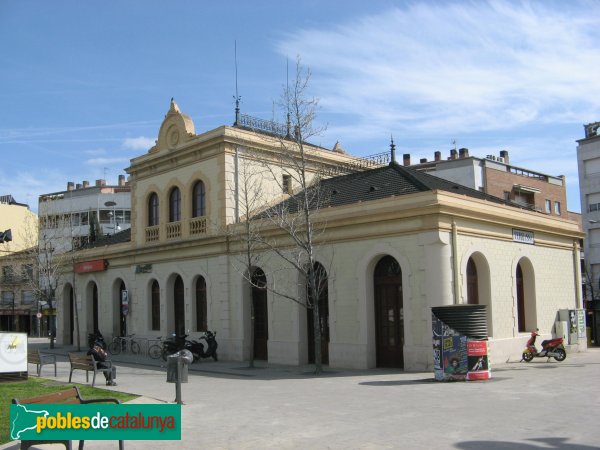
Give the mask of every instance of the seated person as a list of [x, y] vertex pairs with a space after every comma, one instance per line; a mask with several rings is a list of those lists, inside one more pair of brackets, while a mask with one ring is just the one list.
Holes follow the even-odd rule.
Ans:
[[115, 386], [117, 385], [114, 379], [116, 376], [116, 368], [109, 364], [104, 363], [110, 360], [108, 353], [97, 343], [88, 350], [87, 354], [93, 356], [98, 363], [98, 367], [105, 368], [112, 367], [112, 370], [103, 372], [106, 379], [106, 386]]

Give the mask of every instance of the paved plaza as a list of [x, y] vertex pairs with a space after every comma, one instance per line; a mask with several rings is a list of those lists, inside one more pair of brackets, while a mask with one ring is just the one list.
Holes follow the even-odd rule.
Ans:
[[[408, 373], [382, 369], [357, 371], [328, 368], [322, 376], [312, 376], [311, 367], [274, 366], [263, 363], [252, 370], [243, 362], [203, 362], [192, 364], [188, 383], [182, 385], [182, 441], [127, 441], [126, 449], [489, 449], [509, 450], [534, 449], [600, 449], [600, 348], [591, 348], [585, 353], [570, 353], [563, 363], [538, 357], [530, 364], [514, 361], [492, 364], [492, 380], [475, 382], [434, 382], [432, 373]], [[118, 367], [117, 387], [106, 388], [141, 395], [137, 402], [174, 402], [176, 385], [166, 383], [166, 368], [159, 362], [139, 357], [133, 365], [129, 356], [121, 355], [114, 358]], [[30, 345], [58, 354], [58, 380], [67, 382], [69, 370], [66, 353], [74, 349], [66, 347], [48, 350], [47, 341]], [[85, 449], [118, 449], [116, 441], [86, 441]], [[73, 382], [85, 383], [85, 373], [76, 370]], [[10, 443], [0, 448], [17, 449], [19, 443]], [[43, 375], [52, 378], [52, 369], [46, 366]], [[62, 448], [46, 445], [38, 448]]]

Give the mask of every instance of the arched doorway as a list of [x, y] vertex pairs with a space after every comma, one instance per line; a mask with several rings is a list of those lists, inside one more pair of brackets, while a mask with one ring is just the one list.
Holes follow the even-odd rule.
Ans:
[[[329, 343], [329, 322], [328, 318], [329, 314], [328, 301], [328, 276], [326, 270], [318, 261], [314, 266], [314, 270], [318, 294], [318, 305], [321, 336], [321, 361], [324, 365], [329, 363], [328, 355]], [[308, 351], [309, 363], [315, 363], [315, 348], [314, 318], [313, 309], [309, 308], [307, 312]], [[308, 297], [311, 305], [313, 302], [312, 293], [307, 285]]]
[[185, 315], [184, 292], [184, 284], [181, 276], [177, 276], [175, 280], [174, 287], [174, 330], [177, 335], [185, 335]]
[[266, 276], [261, 268], [256, 268], [251, 278], [252, 288], [252, 301], [254, 316], [254, 347], [253, 349], [254, 359], [261, 360], [268, 360], [268, 319], [267, 296], [267, 283]]
[[470, 257], [467, 264], [467, 304], [479, 304], [479, 294], [478, 277], [477, 268], [474, 260]]
[[374, 292], [376, 339], [376, 367], [384, 367], [403, 368], [404, 323], [403, 308], [402, 275], [399, 263], [389, 255], [382, 258], [377, 264], [374, 271]]

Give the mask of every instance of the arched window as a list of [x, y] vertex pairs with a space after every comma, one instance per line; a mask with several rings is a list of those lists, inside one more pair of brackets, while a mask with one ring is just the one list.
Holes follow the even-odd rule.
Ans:
[[159, 284], [155, 279], [152, 284], [151, 293], [151, 330], [160, 330], [160, 291]]
[[479, 304], [479, 296], [478, 277], [476, 265], [473, 258], [469, 258], [467, 265], [467, 304]]
[[169, 222], [176, 222], [181, 220], [181, 196], [179, 188], [175, 187], [171, 191], [169, 199]]
[[521, 264], [517, 264], [516, 273], [517, 300], [517, 306], [518, 332], [524, 332], [527, 330], [526, 325], [525, 302], [525, 298], [524, 279]]
[[203, 181], [199, 181], [195, 183], [193, 188], [192, 203], [192, 217], [200, 217], [205, 215], [205, 187]]
[[180, 336], [185, 334], [185, 299], [184, 286], [183, 279], [178, 275], [175, 280], [173, 290], [173, 321], [175, 333]]
[[148, 205], [148, 226], [155, 226], [159, 224], [159, 201], [157, 193], [152, 193], [149, 198]]
[[207, 302], [206, 281], [201, 275], [196, 282], [196, 290], [195, 288], [196, 295], [195, 299], [196, 303], [196, 331], [207, 331]]

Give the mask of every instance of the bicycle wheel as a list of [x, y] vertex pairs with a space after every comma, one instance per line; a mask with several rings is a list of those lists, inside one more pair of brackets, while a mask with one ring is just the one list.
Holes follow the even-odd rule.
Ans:
[[137, 355], [141, 353], [141, 349], [139, 343], [135, 341], [132, 341], [131, 343], [131, 347], [130, 347], [132, 354]]
[[157, 359], [161, 357], [162, 353], [162, 348], [161, 346], [157, 344], [153, 344], [148, 350], [148, 355], [153, 359]]
[[113, 341], [108, 345], [108, 349], [111, 354], [116, 355], [120, 354], [121, 352], [121, 343], [118, 341]]

